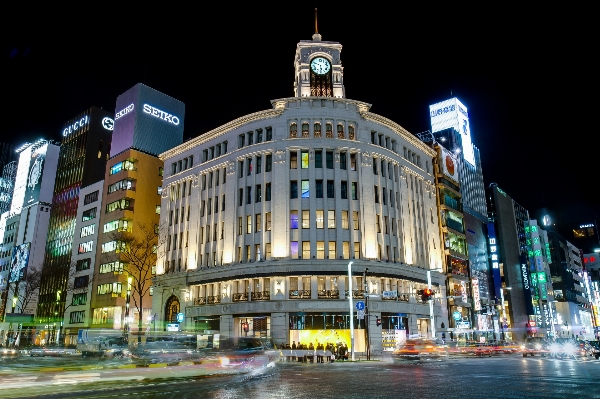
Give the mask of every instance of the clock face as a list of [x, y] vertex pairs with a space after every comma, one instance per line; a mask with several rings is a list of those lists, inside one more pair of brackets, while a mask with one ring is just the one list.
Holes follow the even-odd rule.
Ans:
[[316, 57], [311, 61], [310, 65], [311, 69], [314, 73], [319, 75], [323, 75], [328, 73], [331, 67], [329, 61], [326, 59], [322, 57]]

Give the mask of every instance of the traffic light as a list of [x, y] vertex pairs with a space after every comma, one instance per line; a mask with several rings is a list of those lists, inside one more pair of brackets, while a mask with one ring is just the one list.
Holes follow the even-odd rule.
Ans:
[[381, 318], [377, 318], [376, 321], [376, 325], [379, 326], [381, 325]]
[[434, 292], [431, 288], [425, 288], [424, 290], [423, 288], [421, 295], [423, 303], [424, 302], [426, 302], [433, 298]]
[[244, 332], [249, 332], [249, 326], [248, 322], [244, 322], [243, 321], [242, 326]]

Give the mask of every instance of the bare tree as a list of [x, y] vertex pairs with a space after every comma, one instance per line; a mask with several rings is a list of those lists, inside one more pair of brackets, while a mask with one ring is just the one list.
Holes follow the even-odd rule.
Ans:
[[[41, 285], [42, 277], [42, 272], [40, 268], [33, 267], [29, 267], [26, 272], [23, 279], [17, 282], [8, 283], [7, 289], [8, 293], [7, 298], [12, 294], [13, 300], [17, 297], [15, 305], [16, 305], [13, 309], [18, 307], [23, 312], [34, 298], [39, 294], [39, 289]], [[7, 308], [11, 305], [8, 303]]]
[[129, 279], [131, 279], [131, 292], [130, 299], [132, 299], [139, 316], [138, 324], [138, 343], [141, 342], [141, 335], [139, 334], [142, 330], [143, 324], [143, 301], [149, 292], [152, 285], [151, 279], [157, 262], [157, 255], [159, 243], [158, 236], [158, 230], [155, 226], [151, 226], [138, 222], [134, 233], [126, 231], [118, 231], [112, 234], [112, 238], [117, 244], [117, 250], [120, 259], [123, 263], [123, 269]]

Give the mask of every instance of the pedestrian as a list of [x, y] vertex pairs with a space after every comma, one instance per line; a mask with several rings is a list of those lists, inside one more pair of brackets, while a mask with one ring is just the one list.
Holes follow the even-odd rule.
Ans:
[[316, 346], [317, 354], [317, 363], [323, 363], [323, 352], [324, 348], [322, 343], [317, 342], [317, 348]]
[[311, 342], [309, 346], [308, 350], [311, 351], [308, 356], [310, 356], [310, 360], [309, 358], [310, 363], [314, 363], [314, 351], [315, 349], [313, 343]]
[[293, 343], [291, 347], [292, 349], [292, 361], [296, 361], [296, 351], [297, 347], [295, 341], [293, 341]]

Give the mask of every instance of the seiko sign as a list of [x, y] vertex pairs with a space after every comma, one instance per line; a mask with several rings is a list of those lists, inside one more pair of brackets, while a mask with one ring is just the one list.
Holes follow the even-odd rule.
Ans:
[[529, 276], [528, 275], [527, 268], [526, 264], [522, 264], [521, 268], [522, 272], [523, 281], [523, 285], [526, 290], [529, 290], [530, 288]]
[[67, 136], [72, 133], [76, 131], [89, 123], [89, 118], [86, 114], [86, 116], [75, 122], [63, 130], [63, 136]]
[[133, 103], [128, 106], [115, 114], [115, 120], [117, 120], [122, 117], [131, 112], [134, 110], [134, 105]]
[[158, 118], [166, 121], [176, 126], [179, 125], [180, 121], [178, 117], [175, 116], [156, 108], [151, 106], [147, 104], [143, 104], [143, 109], [144, 113], [146, 113]]

